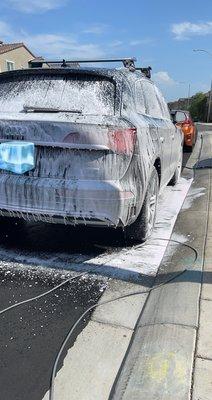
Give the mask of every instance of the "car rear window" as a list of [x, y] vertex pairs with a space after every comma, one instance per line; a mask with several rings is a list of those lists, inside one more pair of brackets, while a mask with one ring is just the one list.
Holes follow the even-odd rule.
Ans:
[[65, 110], [81, 110], [82, 114], [101, 115], [114, 115], [115, 93], [115, 86], [114, 82], [108, 80], [107, 78], [95, 76], [78, 76], [73, 74], [67, 77], [61, 76], [51, 76], [45, 75], [33, 76], [23, 76], [23, 77], [0, 80], [0, 108], [1, 112], [22, 112], [25, 106], [29, 106], [42, 108], [57, 108]]

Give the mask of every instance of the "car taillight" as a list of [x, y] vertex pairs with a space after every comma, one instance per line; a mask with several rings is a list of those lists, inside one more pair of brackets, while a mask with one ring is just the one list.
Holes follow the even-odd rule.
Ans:
[[129, 128], [125, 129], [109, 130], [109, 145], [110, 149], [119, 154], [122, 154], [131, 155], [133, 152], [136, 140], [137, 135], [137, 131], [136, 128]]
[[190, 131], [191, 127], [191, 126], [190, 122], [187, 121], [183, 123], [182, 126], [183, 131], [186, 132]]

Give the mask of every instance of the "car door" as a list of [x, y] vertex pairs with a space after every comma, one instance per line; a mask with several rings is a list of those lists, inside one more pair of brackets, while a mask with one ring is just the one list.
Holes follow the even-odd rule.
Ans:
[[[170, 179], [171, 172], [170, 167], [171, 162], [172, 144], [172, 137], [171, 126], [173, 126], [169, 118], [165, 118], [162, 109], [158, 95], [158, 93], [153, 83], [150, 80], [144, 79], [142, 81], [142, 86], [145, 98], [146, 108], [147, 115], [151, 117], [150, 120], [150, 127], [152, 132], [157, 139], [157, 143], [161, 160], [161, 186], [166, 185]], [[157, 135], [154, 133], [157, 132]]]

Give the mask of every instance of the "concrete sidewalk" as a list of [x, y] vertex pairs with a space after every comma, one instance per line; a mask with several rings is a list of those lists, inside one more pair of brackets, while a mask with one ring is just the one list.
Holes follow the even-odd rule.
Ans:
[[[199, 138], [194, 151], [187, 164], [188, 168], [196, 165], [195, 178], [176, 222], [172, 238], [196, 249], [199, 255], [194, 263], [194, 252], [191, 248], [174, 243], [170, 243], [160, 267], [155, 284], [166, 281], [175, 272], [186, 271], [171, 283], [161, 287], [151, 293], [140, 317], [128, 351], [112, 390], [110, 399], [117, 400], [212, 400], [212, 199], [211, 176], [212, 144], [212, 131], [211, 126], [199, 126], [199, 131], [202, 130], [203, 141]], [[194, 172], [188, 169], [183, 173], [189, 176]]]

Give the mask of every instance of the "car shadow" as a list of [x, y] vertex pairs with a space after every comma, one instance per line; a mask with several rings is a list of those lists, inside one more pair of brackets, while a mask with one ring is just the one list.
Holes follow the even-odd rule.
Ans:
[[[118, 265], [111, 264], [110, 260], [120, 252], [126, 249], [124, 239], [118, 230], [86, 228], [74, 228], [70, 226], [56, 225], [41, 223], [25, 223], [17, 224], [14, 220], [14, 224], [10, 225], [9, 231], [1, 236], [0, 256], [1, 262], [16, 270], [16, 265], [19, 271], [23, 267], [27, 272], [36, 268], [36, 274], [41, 274], [46, 270], [50, 275], [52, 270], [73, 272], [85, 272], [93, 274], [99, 279], [106, 278], [112, 278], [128, 282], [139, 284], [147, 288], [151, 288], [154, 284], [155, 280], [155, 275], [139, 273], [138, 270], [134, 271], [129, 264], [129, 270]], [[193, 261], [193, 257], [192, 250], [184, 246], [183, 253], [179, 244], [168, 243], [172, 247], [171, 251], [176, 253], [179, 260], [179, 271], [170, 272], [170, 264], [168, 266], [164, 263], [163, 273], [157, 274], [157, 282], [160, 284], [164, 281], [172, 278], [177, 273], [184, 268], [186, 259], [190, 265]], [[201, 271], [192, 270], [178, 278], [183, 281], [201, 282]], [[108, 261], [101, 264], [101, 256], [108, 255]], [[207, 272], [206, 277], [209, 282], [211, 279], [211, 274]], [[147, 243], [144, 245], [147, 250], [150, 243]], [[95, 257], [99, 257], [97, 262], [95, 262]]]
[[199, 160], [194, 166], [195, 169], [207, 169], [212, 168], [212, 158], [207, 158], [205, 159]]

